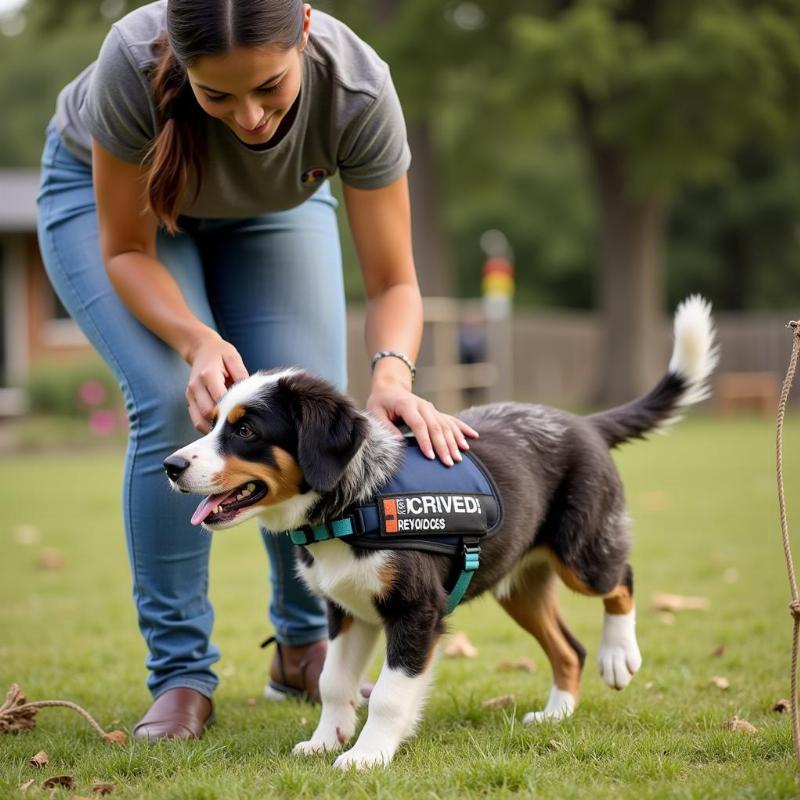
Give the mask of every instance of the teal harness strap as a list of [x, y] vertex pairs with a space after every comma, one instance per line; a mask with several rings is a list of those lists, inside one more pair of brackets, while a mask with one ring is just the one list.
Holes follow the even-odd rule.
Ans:
[[352, 535], [355, 531], [351, 517], [346, 517], [326, 523], [301, 529], [297, 529], [290, 531], [290, 537], [293, 543], [297, 545], [306, 545], [335, 538], [340, 538]]
[[[326, 523], [290, 531], [290, 538], [295, 545], [307, 545], [336, 538], [343, 538], [355, 534], [352, 517], [346, 517]], [[475, 572], [480, 567], [480, 546], [476, 544], [467, 545], [463, 546], [463, 567], [458, 579], [447, 599], [446, 613], [451, 614], [461, 601], [469, 586]]]
[[461, 601], [472, 579], [475, 572], [479, 567], [480, 553], [480, 548], [477, 544], [472, 546], [464, 545], [464, 564], [460, 575], [455, 585], [449, 594], [447, 599], [446, 614], [452, 613]]

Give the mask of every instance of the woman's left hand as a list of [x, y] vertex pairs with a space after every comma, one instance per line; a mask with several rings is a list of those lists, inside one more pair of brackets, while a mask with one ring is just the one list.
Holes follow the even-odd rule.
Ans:
[[466, 423], [455, 417], [438, 411], [432, 403], [417, 396], [403, 386], [393, 383], [372, 385], [372, 391], [367, 401], [367, 409], [381, 422], [395, 432], [399, 436], [403, 435], [393, 422], [405, 422], [413, 433], [423, 453], [431, 460], [437, 456], [445, 465], [452, 466], [455, 461], [462, 461], [461, 450], [469, 450], [469, 445], [466, 437], [478, 438], [479, 434]]

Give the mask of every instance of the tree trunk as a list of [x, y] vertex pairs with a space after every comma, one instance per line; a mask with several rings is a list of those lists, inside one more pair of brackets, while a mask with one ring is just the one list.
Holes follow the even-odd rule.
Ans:
[[599, 203], [601, 253], [596, 288], [604, 325], [604, 338], [597, 401], [604, 406], [626, 402], [649, 390], [664, 372], [665, 364], [661, 337], [665, 321], [663, 313], [664, 299], [663, 258], [665, 231], [665, 209], [662, 199], [652, 195], [635, 198], [631, 191], [626, 154], [595, 146], [592, 151]]
[[409, 125], [408, 135], [412, 156], [412, 163], [409, 173], [409, 185], [412, 215], [413, 245], [418, 278], [423, 296], [451, 296], [453, 288], [452, 274], [448, 240], [443, 218], [443, 208], [438, 177], [439, 162], [431, 136], [428, 122], [423, 119]]

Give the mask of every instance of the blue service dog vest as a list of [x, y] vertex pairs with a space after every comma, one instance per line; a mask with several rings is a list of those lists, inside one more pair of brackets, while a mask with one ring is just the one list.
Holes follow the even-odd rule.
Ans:
[[448, 598], [448, 613], [458, 604], [479, 564], [480, 541], [498, 531], [503, 517], [501, 498], [493, 481], [483, 465], [471, 452], [462, 452], [463, 460], [450, 467], [424, 456], [413, 437], [406, 437], [406, 447], [402, 464], [398, 472], [367, 501], [348, 507], [341, 518], [290, 532], [292, 540], [297, 545], [307, 545], [337, 537], [353, 546], [375, 549], [410, 549], [464, 558], [460, 575]]

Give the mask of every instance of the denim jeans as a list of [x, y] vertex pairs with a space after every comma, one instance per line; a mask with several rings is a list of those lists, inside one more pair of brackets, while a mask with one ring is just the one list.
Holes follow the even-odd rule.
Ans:
[[[161, 463], [168, 454], [199, 436], [189, 420], [185, 395], [190, 366], [135, 318], [112, 289], [101, 258], [91, 169], [68, 152], [51, 122], [42, 159], [38, 235], [46, 270], [58, 297], [118, 379], [127, 409], [130, 429], [122, 491], [122, 510], [139, 625], [148, 647], [149, 687], [154, 697], [175, 686], [192, 687], [210, 697], [219, 680], [211, 668], [220, 653], [210, 640], [214, 614], [207, 595], [210, 536], [189, 524], [199, 498], [170, 492]], [[182, 232], [173, 237], [160, 230], [157, 241], [158, 258], [176, 279], [192, 312], [236, 347], [249, 371], [293, 364], [308, 368], [344, 388], [346, 380], [345, 319], [342, 267], [334, 198], [327, 183], [302, 205], [287, 211], [243, 219], [179, 219]], [[262, 532], [271, 565], [272, 591], [269, 614], [279, 642], [298, 645], [318, 640], [328, 635], [323, 604], [309, 593], [294, 572], [294, 548], [287, 535]]]

